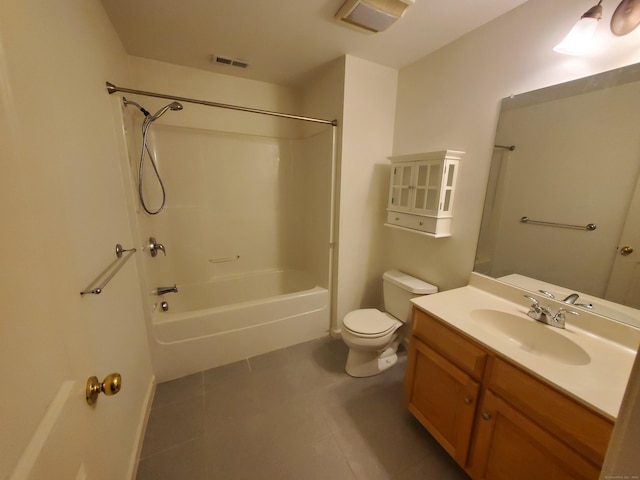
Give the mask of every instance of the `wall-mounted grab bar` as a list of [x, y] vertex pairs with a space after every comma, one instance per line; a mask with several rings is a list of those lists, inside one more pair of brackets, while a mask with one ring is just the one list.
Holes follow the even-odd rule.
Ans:
[[212, 263], [220, 263], [238, 260], [240, 257], [240, 255], [234, 255], [236, 256], [217, 258], [213, 259], [209, 259], [209, 262]]
[[[93, 294], [97, 295], [101, 293], [105, 287], [134, 253], [138, 250], [134, 248], [130, 249], [125, 249], [119, 244], [117, 244], [115, 250], [117, 259], [110, 265], [92, 282], [88, 288], [80, 292], [80, 296], [84, 296], [86, 294]], [[97, 284], [100, 279], [108, 273], [107, 275], [98, 286], [92, 287]], [[126, 256], [123, 257], [123, 253], [128, 252]]]
[[592, 231], [596, 230], [597, 226], [592, 223], [585, 225], [575, 225], [558, 223], [542, 221], [532, 220], [525, 216], [523, 216], [520, 221], [524, 223], [556, 227], [583, 230]]

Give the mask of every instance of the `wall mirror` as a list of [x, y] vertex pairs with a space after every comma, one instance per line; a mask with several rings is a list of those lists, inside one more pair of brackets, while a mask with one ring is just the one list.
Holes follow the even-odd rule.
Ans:
[[576, 308], [590, 308], [593, 312], [640, 327], [640, 112], [640, 63], [600, 74], [503, 99], [498, 123], [474, 271], [535, 291], [545, 290], [561, 300], [571, 293], [580, 293]]

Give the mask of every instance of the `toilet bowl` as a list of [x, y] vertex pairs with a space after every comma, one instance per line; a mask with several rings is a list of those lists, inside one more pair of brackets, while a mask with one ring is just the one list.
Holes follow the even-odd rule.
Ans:
[[393, 366], [397, 361], [397, 349], [402, 340], [401, 327], [410, 321], [411, 311], [410, 299], [414, 297], [437, 292], [437, 287], [421, 280], [396, 270], [383, 273], [383, 289], [386, 313], [374, 308], [354, 310], [345, 315], [342, 324], [342, 337], [349, 350], [345, 370], [350, 375], [354, 377], [366, 377], [378, 374]]

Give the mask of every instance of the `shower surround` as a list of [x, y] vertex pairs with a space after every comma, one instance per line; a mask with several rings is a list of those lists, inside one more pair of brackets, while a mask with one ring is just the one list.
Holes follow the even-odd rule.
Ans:
[[[146, 252], [139, 258], [142, 290], [147, 297], [146, 317], [155, 372], [160, 382], [326, 335], [330, 325], [330, 235], [333, 132], [330, 126], [315, 127], [312, 134], [299, 126], [299, 121], [277, 119], [279, 136], [229, 132], [155, 123], [148, 141], [166, 188], [166, 206], [159, 215], [147, 216], [137, 202], [133, 201], [135, 225], [143, 251], [151, 236], [166, 247], [166, 254], [153, 257]], [[125, 110], [124, 117], [129, 163], [127, 172], [131, 186], [135, 187], [141, 145], [139, 112]], [[144, 185], [144, 195], [150, 205], [160, 202], [160, 189], [152, 181]], [[156, 287], [177, 284], [178, 292], [157, 296]], [[153, 178], [151, 171], [144, 171], [144, 178]], [[209, 115], [220, 114], [214, 109], [209, 109]], [[169, 311], [159, 307], [165, 301]]]

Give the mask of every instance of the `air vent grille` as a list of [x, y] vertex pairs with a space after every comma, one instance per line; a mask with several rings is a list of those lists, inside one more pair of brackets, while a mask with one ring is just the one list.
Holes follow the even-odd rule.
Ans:
[[223, 56], [219, 55], [212, 55], [212, 63], [221, 65], [225, 65], [232, 66], [240, 68], [246, 68], [249, 66], [248, 63], [241, 60]]

